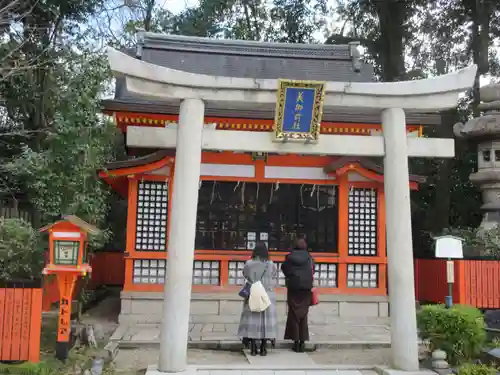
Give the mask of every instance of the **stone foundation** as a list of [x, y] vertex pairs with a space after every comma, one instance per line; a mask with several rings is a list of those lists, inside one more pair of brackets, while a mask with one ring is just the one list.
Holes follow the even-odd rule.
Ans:
[[[331, 295], [320, 295], [320, 303], [316, 306], [312, 307], [309, 314], [309, 324], [323, 324], [336, 321], [340, 318], [355, 319], [384, 317], [389, 317], [388, 297], [381, 296]], [[199, 324], [224, 323], [239, 323], [242, 306], [242, 300], [236, 293], [193, 293], [191, 301], [190, 323]], [[163, 293], [149, 292], [121, 292], [121, 311], [118, 322], [128, 325], [143, 324], [160, 324], [163, 307]], [[286, 296], [278, 293], [277, 300], [278, 320], [283, 323], [286, 319]]]

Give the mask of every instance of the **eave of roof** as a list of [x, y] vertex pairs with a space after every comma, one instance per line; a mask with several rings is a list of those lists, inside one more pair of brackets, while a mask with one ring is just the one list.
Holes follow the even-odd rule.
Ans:
[[[357, 164], [361, 167], [380, 175], [384, 175], [384, 168], [373, 161], [366, 158], [352, 157], [341, 157], [329, 163], [324, 169], [325, 173], [334, 173], [344, 167], [349, 165], [353, 165]], [[417, 183], [425, 183], [426, 179], [424, 176], [410, 174], [409, 181]]]
[[120, 169], [137, 167], [151, 164], [162, 160], [166, 157], [175, 155], [175, 151], [166, 149], [162, 150], [159, 150], [155, 152], [148, 155], [143, 156], [120, 161], [116, 161], [105, 164], [105, 165], [99, 172], [111, 171]]
[[[179, 112], [179, 106], [158, 101], [147, 101], [143, 99], [136, 99], [129, 96], [127, 99], [107, 99], [102, 101], [101, 104], [104, 110], [112, 112], [128, 112], [158, 114], [166, 114], [177, 115]], [[336, 108], [335, 111], [325, 111], [323, 114], [323, 121], [328, 122], [357, 123], [381, 124], [380, 112], [375, 110], [369, 110], [363, 109], [355, 110], [347, 108]], [[249, 109], [244, 111], [228, 108], [211, 108], [207, 106], [205, 110], [205, 117], [237, 118], [260, 119], [267, 119], [274, 120], [274, 108], [266, 108], [262, 104], [259, 108]], [[441, 124], [441, 117], [439, 113], [428, 113], [412, 111], [407, 111], [406, 116], [407, 124], [423, 126], [427, 125], [432, 126]]]
[[97, 171], [99, 177], [112, 187], [120, 196], [126, 198], [128, 194], [129, 179], [128, 177], [135, 174], [151, 172], [152, 171], [164, 167], [175, 154], [175, 150], [163, 149], [147, 155], [120, 161], [108, 163], [101, 169]]

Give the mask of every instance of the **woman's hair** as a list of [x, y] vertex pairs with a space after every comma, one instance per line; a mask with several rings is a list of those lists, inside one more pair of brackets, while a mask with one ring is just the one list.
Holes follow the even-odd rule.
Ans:
[[306, 239], [300, 238], [298, 239], [297, 239], [295, 243], [295, 247], [296, 249], [307, 250], [308, 248], [307, 244], [305, 240]]
[[261, 241], [257, 242], [255, 247], [253, 251], [252, 258], [253, 259], [268, 260], [269, 258], [269, 254], [268, 249], [265, 243]]

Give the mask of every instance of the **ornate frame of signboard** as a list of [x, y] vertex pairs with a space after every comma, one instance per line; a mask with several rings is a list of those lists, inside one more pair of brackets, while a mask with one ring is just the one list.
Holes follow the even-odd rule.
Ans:
[[[277, 100], [276, 104], [274, 130], [275, 134], [275, 140], [280, 141], [294, 140], [305, 141], [317, 141], [320, 133], [320, 129], [323, 110], [323, 104], [325, 93], [325, 83], [316, 81], [279, 79], [278, 83]], [[303, 112], [306, 121], [301, 121]], [[295, 92], [295, 98], [291, 97]], [[289, 101], [292, 101], [291, 107]], [[292, 103], [295, 99], [295, 104]]]

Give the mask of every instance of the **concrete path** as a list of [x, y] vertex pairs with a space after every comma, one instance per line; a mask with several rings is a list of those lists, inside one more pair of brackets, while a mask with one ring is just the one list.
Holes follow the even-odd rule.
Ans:
[[[388, 318], [362, 318], [350, 319], [340, 318], [330, 323], [321, 325], [310, 325], [310, 343], [314, 348], [325, 347], [335, 347], [339, 345], [356, 346], [390, 346], [390, 330]], [[219, 323], [217, 324], [190, 324], [189, 345], [193, 348], [229, 348], [235, 345], [241, 345], [237, 335], [238, 324], [230, 323], [225, 324]], [[120, 325], [112, 336], [111, 341], [118, 342], [121, 348], [128, 347], [155, 346], [159, 344], [160, 327], [152, 325], [142, 325], [132, 326]], [[288, 347], [291, 343], [286, 343], [282, 340], [277, 340], [278, 347]], [[284, 325], [280, 325], [279, 337], [283, 337]]]

